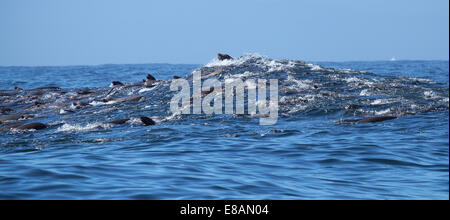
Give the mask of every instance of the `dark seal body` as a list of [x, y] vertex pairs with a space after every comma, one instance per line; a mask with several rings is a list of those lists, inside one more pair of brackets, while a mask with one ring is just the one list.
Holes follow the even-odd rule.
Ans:
[[113, 87], [120, 87], [125, 85], [121, 82], [119, 81], [113, 81], [112, 84]]
[[117, 120], [109, 122], [108, 123], [110, 124], [121, 125], [126, 123], [131, 119], [119, 119], [121, 120]]
[[223, 54], [219, 53], [218, 55], [218, 59], [221, 61], [228, 60], [232, 60], [233, 59], [230, 55], [226, 54]]
[[156, 78], [150, 74], [146, 74], [148, 75], [146, 76], [147, 80], [156, 81]]
[[44, 124], [40, 123], [31, 123], [29, 124], [28, 124], [18, 127], [19, 130], [29, 130], [33, 129], [38, 130], [46, 129], [48, 126]]
[[147, 117], [140, 117], [141, 120], [145, 126], [149, 126], [156, 125], [156, 122], [153, 120]]
[[364, 119], [358, 122], [361, 123], [374, 123], [381, 122], [385, 121], [392, 120], [396, 119], [398, 117], [390, 116], [378, 116], [380, 117], [375, 117]]

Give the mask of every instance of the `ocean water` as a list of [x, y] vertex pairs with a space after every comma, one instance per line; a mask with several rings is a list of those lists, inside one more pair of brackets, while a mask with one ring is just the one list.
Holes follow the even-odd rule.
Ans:
[[[293, 60], [274, 60], [256, 55], [247, 55], [232, 61], [213, 61], [206, 65], [182, 65], [160, 64], [49, 67], [0, 67], [0, 125], [0, 199], [258, 199], [449, 199], [449, 61], [321, 62], [312, 64]], [[274, 126], [260, 126], [258, 118], [239, 115], [177, 115], [169, 112], [169, 103], [175, 92], [169, 91], [171, 77], [177, 75], [191, 81], [194, 70], [205, 76], [218, 71], [217, 77], [220, 81], [239, 79], [279, 79], [279, 120]], [[48, 129], [23, 131], [13, 127], [32, 122], [48, 124]], [[121, 97], [142, 96], [142, 100], [133, 102], [101, 102], [107, 96], [116, 98]], [[154, 87], [147, 88], [140, 84], [128, 84], [142, 81], [149, 72], [159, 80]], [[375, 123], [357, 123], [364, 118], [395, 115], [396, 119]], [[146, 127], [139, 121], [140, 116], [151, 117], [160, 124]], [[130, 117], [126, 124], [113, 125], [106, 122]], [[114, 88], [109, 87], [112, 81], [122, 81], [126, 86]], [[10, 115], [28, 116], [20, 120], [3, 120]], [[78, 95], [80, 90], [90, 90], [91, 94]], [[86, 105], [76, 107], [73, 102], [82, 102]], [[15, 85], [24, 90], [13, 91]]]

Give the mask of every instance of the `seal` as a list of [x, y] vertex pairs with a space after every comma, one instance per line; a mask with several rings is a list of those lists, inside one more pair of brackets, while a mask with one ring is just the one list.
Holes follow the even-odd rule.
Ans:
[[90, 104], [84, 102], [78, 101], [77, 102], [73, 102], [72, 105], [75, 109], [82, 109], [82, 108], [90, 106]]
[[112, 87], [120, 87], [125, 85], [121, 82], [119, 81], [113, 81], [112, 83]]
[[37, 90], [51, 90], [58, 91], [63, 90], [59, 87], [51, 86], [47, 86], [45, 87], [41, 87], [34, 89]]
[[60, 109], [59, 114], [63, 114], [74, 113], [74, 111], [70, 109]]
[[141, 118], [140, 116], [140, 118], [142, 122], [145, 126], [149, 126], [156, 125], [156, 122], [153, 120], [147, 117], [142, 116]]
[[358, 123], [374, 123], [386, 121], [391, 120], [397, 119], [397, 117], [393, 116], [380, 116], [378, 117], [373, 117], [364, 119], [359, 121]]
[[5, 123], [7, 121], [13, 121], [29, 119], [33, 118], [33, 116], [31, 115], [7, 115], [9, 116], [4, 116], [0, 117], [0, 122]]
[[30, 129], [39, 130], [46, 129], [48, 126], [42, 123], [29, 123], [31, 124], [26, 124], [18, 127], [17, 129], [22, 130], [32, 130]]
[[20, 109], [33, 110], [37, 110], [42, 109], [44, 108], [46, 104], [42, 102], [38, 101], [35, 101], [34, 104], [33, 104], [26, 106], [25, 106]]
[[228, 60], [232, 60], [233, 59], [230, 55], [226, 54], [223, 54], [219, 53], [218, 55], [218, 59], [221, 61]]
[[43, 94], [45, 92], [50, 92], [48, 91], [57, 92], [63, 90], [59, 87], [49, 86], [46, 87], [41, 87], [33, 89], [28, 90], [24, 90], [24, 91], [33, 93], [38, 94]]
[[95, 93], [90, 91], [91, 90], [86, 89], [85, 90], [81, 90], [77, 91], [77, 94], [80, 95], [87, 95]]
[[148, 75], [146, 76], [147, 80], [156, 81], [156, 78], [150, 74], [146, 74]]
[[109, 97], [102, 99], [102, 102], [107, 102], [111, 101], [120, 102], [136, 102], [140, 101], [143, 97], [144, 96], [134, 96], [130, 97], [116, 98]]
[[155, 86], [155, 82], [157, 81], [149, 80], [144, 80], [144, 85], [147, 87], [154, 87]]
[[0, 128], [0, 131], [10, 130], [18, 127], [23, 125], [23, 123], [21, 122], [15, 122], [7, 124], [5, 127]]
[[13, 90], [0, 90], [0, 96], [5, 96], [5, 97], [9, 96], [13, 96], [18, 94], [21, 91], [23, 91], [19, 89], [21, 88], [15, 87], [15, 89]]
[[142, 80], [144, 84], [144, 86], [149, 87], [154, 87], [156, 82], [157, 82], [156, 78], [150, 74], [147, 74], [146, 79], [144, 79]]
[[121, 120], [117, 120], [108, 122], [108, 124], [121, 125], [126, 123], [131, 119], [119, 119]]
[[14, 112], [14, 110], [9, 108], [0, 108], [0, 114], [11, 113], [9, 112]]

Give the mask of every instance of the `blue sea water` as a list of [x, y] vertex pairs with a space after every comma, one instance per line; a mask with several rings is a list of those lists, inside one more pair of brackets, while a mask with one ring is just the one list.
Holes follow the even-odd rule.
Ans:
[[[307, 64], [300, 61], [276, 60], [249, 55], [232, 62], [214, 61], [207, 65], [183, 65], [161, 64], [48, 67], [0, 67], [0, 103], [0, 107], [14, 110], [0, 115], [29, 114], [35, 117], [28, 122], [42, 122], [53, 126], [44, 130], [34, 131], [0, 130], [0, 199], [323, 199], [449, 199], [449, 61], [342, 62], [323, 62]], [[168, 103], [173, 95], [167, 91], [169, 83], [162, 82], [155, 88], [143, 89], [139, 86], [115, 89], [113, 96], [119, 97], [141, 95], [144, 99], [136, 103], [118, 103], [102, 104], [99, 100], [111, 91], [110, 81], [140, 82], [148, 72], [160, 80], [170, 80], [175, 74], [192, 80], [191, 74], [195, 69], [205, 74], [222, 69], [219, 79], [240, 78], [279, 78], [280, 102], [280, 117], [277, 124], [270, 126], [259, 126], [258, 119], [233, 115], [207, 116], [203, 115], [173, 116], [168, 110]], [[350, 121], [381, 115], [396, 115], [398, 119], [372, 124], [346, 123]], [[161, 124], [145, 128], [136, 118], [142, 115], [152, 117]], [[111, 126], [103, 122], [123, 118], [133, 118], [128, 124]], [[73, 98], [79, 89], [89, 89], [97, 94]], [[91, 105], [81, 109], [72, 108], [73, 100], [85, 101]], [[63, 89], [36, 90], [30, 89], [49, 86]], [[36, 100], [44, 104], [44, 108], [32, 108]], [[14, 86], [20, 87], [26, 91], [12, 92]], [[68, 108], [74, 112], [61, 111]]]

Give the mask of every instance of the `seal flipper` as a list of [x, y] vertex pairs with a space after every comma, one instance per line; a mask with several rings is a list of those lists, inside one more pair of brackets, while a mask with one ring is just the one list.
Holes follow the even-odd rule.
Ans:
[[146, 78], [148, 79], [146, 80], [155, 81], [156, 81], [156, 78], [150, 74], [147, 74]]

